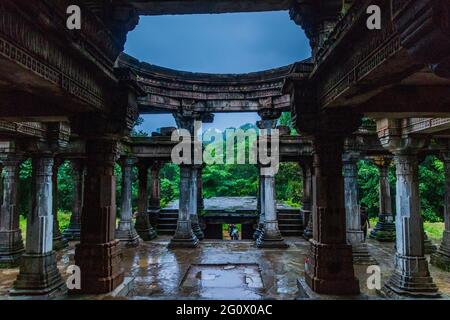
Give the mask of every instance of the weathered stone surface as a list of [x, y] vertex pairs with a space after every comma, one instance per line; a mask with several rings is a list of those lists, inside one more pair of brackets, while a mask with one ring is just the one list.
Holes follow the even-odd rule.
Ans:
[[123, 280], [123, 269], [121, 263], [119, 241], [115, 240], [116, 208], [116, 182], [113, 171], [117, 155], [117, 141], [109, 138], [100, 138], [93, 140], [88, 140], [86, 145], [87, 157], [87, 171], [84, 195], [84, 204], [82, 214], [81, 238], [75, 249], [75, 264], [81, 268], [81, 289], [72, 292], [76, 293], [105, 293], [114, 290]]
[[385, 284], [384, 290], [389, 295], [391, 291], [395, 294], [416, 297], [439, 297], [438, 290], [430, 275], [428, 267], [428, 263], [424, 255], [424, 237], [423, 222], [420, 213], [420, 208], [418, 182], [418, 163], [417, 156], [413, 154], [403, 154], [399, 153], [395, 157], [397, 180], [396, 189], [397, 187], [396, 200], [397, 205], [396, 226], [396, 267], [392, 276]]
[[[2, 188], [0, 189], [2, 198], [0, 213], [0, 267], [8, 267], [17, 266], [24, 251], [24, 247], [21, 232], [19, 225], [18, 198], [19, 166], [22, 159], [21, 155], [12, 154], [8, 154], [5, 159], [2, 159], [2, 168], [5, 175], [4, 175]], [[0, 167], [0, 176], [2, 171]]]
[[134, 227], [132, 221], [132, 206], [131, 202], [132, 192], [132, 167], [136, 162], [136, 158], [121, 158], [122, 172], [122, 196], [120, 218], [119, 224], [116, 230], [116, 239], [117, 239], [126, 246], [139, 246], [139, 236]]
[[73, 190], [73, 195], [72, 212], [69, 225], [63, 232], [63, 235], [66, 239], [74, 241], [80, 241], [81, 223], [81, 214], [83, 207], [84, 201], [84, 190], [85, 172], [85, 168], [83, 160], [72, 160], [71, 163], [72, 168]]
[[388, 169], [391, 162], [390, 159], [381, 157], [375, 159], [374, 162], [378, 166], [380, 174], [379, 187], [379, 210], [378, 221], [375, 227], [370, 231], [370, 237], [379, 241], [386, 242], [390, 242], [395, 241], [395, 226], [394, 219], [392, 211], [391, 196], [389, 180], [388, 175]]
[[144, 162], [138, 163], [138, 210], [136, 218], [135, 227], [136, 232], [138, 233], [142, 240], [147, 241], [152, 240], [157, 237], [156, 231], [153, 228], [150, 223], [148, 213], [148, 164]]
[[199, 241], [192, 229], [191, 212], [193, 208], [192, 203], [197, 201], [191, 201], [192, 197], [192, 190], [197, 188], [196, 183], [192, 188], [192, 166], [188, 165], [180, 165], [180, 189], [179, 214], [175, 234], [169, 244], [169, 248], [193, 248], [198, 245]]
[[64, 284], [57, 268], [53, 248], [53, 223], [52, 176], [53, 158], [49, 155], [35, 155], [32, 161], [33, 168], [32, 179], [34, 193], [32, 195], [32, 202], [36, 205], [31, 208], [27, 218], [27, 234], [26, 249], [25, 253], [22, 257], [20, 265], [20, 271], [11, 294], [14, 295], [39, 295], [50, 294], [54, 291], [60, 289]]
[[342, 162], [343, 138], [338, 136], [334, 140], [318, 134], [315, 138], [314, 146], [315, 150], [313, 184], [314, 188], [313, 207], [313, 237], [310, 241], [311, 248], [305, 263], [305, 278], [306, 282], [314, 292], [321, 294], [359, 294], [359, 281], [355, 278], [353, 265], [352, 250], [351, 246], [347, 244], [346, 237], [344, 197], [344, 184], [342, 174]]
[[358, 174], [357, 161], [360, 155], [347, 152], [343, 157], [344, 192], [345, 196], [346, 223], [347, 229], [347, 242], [352, 246], [353, 258], [354, 263], [372, 265], [377, 263], [371, 256], [366, 245], [361, 223], [360, 207], [358, 201], [358, 181], [357, 183]]

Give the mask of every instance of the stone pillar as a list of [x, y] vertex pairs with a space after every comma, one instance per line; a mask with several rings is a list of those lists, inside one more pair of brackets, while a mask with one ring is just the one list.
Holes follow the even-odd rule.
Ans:
[[189, 204], [189, 210], [192, 229], [198, 240], [204, 240], [204, 235], [199, 224], [198, 209], [197, 204], [198, 206], [198, 181], [197, 181], [199, 166], [191, 166], [191, 173], [189, 187], [190, 191]]
[[303, 204], [301, 210], [303, 218], [305, 229], [304, 227], [303, 237], [308, 241], [312, 236], [313, 229], [312, 222], [312, 165], [309, 161], [300, 163], [302, 169], [303, 177], [303, 196], [302, 200]]
[[159, 176], [160, 170], [163, 164], [155, 160], [151, 167], [151, 176], [152, 186], [150, 195], [149, 206], [149, 211], [148, 209], [149, 214], [150, 224], [156, 228], [160, 213], [160, 180]]
[[396, 204], [397, 208], [396, 221], [396, 245], [395, 270], [383, 289], [387, 295], [396, 295], [418, 297], [436, 297], [438, 290], [431, 277], [428, 268], [428, 263], [424, 255], [424, 239], [423, 222], [420, 211], [420, 207], [418, 177], [418, 163], [417, 156], [412, 153], [408, 153], [396, 152], [394, 160], [396, 165], [396, 173], [397, 177], [396, 190]]
[[256, 242], [258, 248], [287, 248], [288, 246], [282, 237], [279, 228], [278, 223], [276, 203], [275, 184], [275, 175], [271, 172], [263, 172], [264, 168], [261, 168], [260, 179], [261, 177], [263, 187], [262, 191], [264, 198], [262, 205], [264, 208], [264, 228], [260, 236]]
[[73, 290], [82, 293], [106, 293], [112, 291], [123, 282], [123, 269], [121, 263], [121, 255], [119, 241], [115, 239], [116, 211], [116, 180], [114, 174], [114, 166], [118, 155], [117, 140], [105, 137], [86, 141], [87, 165], [86, 181], [84, 191], [84, 203], [81, 220], [81, 236], [80, 243], [76, 245], [75, 254], [75, 264], [81, 269], [81, 290]]
[[389, 168], [391, 161], [389, 158], [383, 157], [378, 157], [380, 158], [375, 158], [374, 162], [379, 169], [380, 176], [379, 181], [379, 210], [378, 221], [376, 225], [370, 234], [370, 237], [379, 241], [384, 242], [390, 242], [395, 241], [395, 226], [394, 219], [392, 211], [392, 202], [391, 198], [390, 185], [388, 175]]
[[[19, 223], [20, 215], [18, 209], [18, 195], [19, 169], [22, 158], [20, 155], [12, 154], [8, 154], [5, 159], [2, 160], [3, 170], [5, 173], [4, 179], [0, 180], [2, 183], [2, 200], [0, 212], [0, 266], [7, 267], [13, 267], [18, 266], [21, 257], [24, 251], [24, 247]], [[0, 169], [0, 178], [2, 173]]]
[[[264, 227], [256, 242], [257, 248], [287, 248], [288, 246], [282, 237], [279, 229], [277, 212], [275, 186], [275, 172], [274, 168], [269, 167], [264, 164], [260, 163], [260, 178], [262, 198], [261, 204], [264, 211]], [[272, 105], [267, 105], [266, 108], [261, 109], [258, 113], [261, 119], [257, 124], [258, 128], [266, 131], [266, 135], [260, 134], [258, 148], [258, 153], [261, 157], [261, 151], [266, 148], [265, 153], [269, 154], [269, 148], [276, 147], [278, 146], [273, 141], [279, 137], [274, 136], [272, 130], [276, 128], [277, 121], [281, 114], [282, 113], [274, 109]], [[260, 143], [267, 138], [265, 145]]]
[[259, 217], [258, 218], [258, 224], [253, 236], [254, 240], [258, 240], [264, 231], [265, 216], [264, 187], [263, 179], [261, 175], [259, 175], [258, 196], [257, 203]]
[[19, 273], [15, 282], [11, 295], [41, 295], [50, 294], [59, 289], [63, 289], [64, 284], [58, 270], [56, 258], [53, 249], [53, 218], [52, 175], [53, 159], [51, 155], [47, 154], [42, 154], [38, 155], [34, 155], [32, 161], [33, 168], [32, 175], [32, 206], [27, 218], [27, 230], [25, 254], [22, 256]]
[[317, 134], [314, 139], [313, 211], [313, 237], [310, 241], [310, 251], [305, 263], [305, 280], [309, 287], [318, 294], [359, 294], [359, 281], [354, 277], [354, 272], [351, 246], [346, 243], [346, 231], [344, 199], [344, 184], [342, 174], [342, 163], [343, 137], [335, 134], [332, 139], [328, 135]]
[[144, 241], [148, 241], [152, 240], [157, 237], [157, 233], [153, 228], [150, 223], [148, 212], [148, 172], [149, 164], [141, 161], [138, 165], [138, 210], [135, 225], [135, 229], [139, 235]]
[[190, 210], [192, 210], [190, 206], [190, 200], [192, 196], [191, 191], [193, 189], [190, 185], [192, 180], [192, 173], [190, 165], [180, 165], [180, 185], [179, 212], [178, 216], [177, 227], [174, 235], [169, 244], [169, 248], [192, 248], [197, 246], [199, 241], [192, 229]]
[[438, 251], [431, 256], [431, 263], [436, 266], [446, 271], [450, 271], [450, 152], [443, 153], [443, 157], [445, 176], [445, 188], [444, 211], [444, 215], [445, 229], [443, 233], [442, 241]]
[[58, 216], [58, 174], [59, 168], [63, 162], [63, 159], [55, 158], [53, 167], [52, 168], [52, 186], [53, 202], [52, 206], [53, 214], [53, 250], [57, 251], [62, 249], [68, 247], [68, 241], [63, 236], [60, 230]]
[[364, 238], [364, 234], [361, 227], [361, 222], [360, 207], [358, 201], [358, 167], [357, 169], [358, 154], [348, 152], [343, 155], [343, 166], [344, 186], [345, 202], [347, 237], [347, 242], [352, 246], [353, 258], [353, 262], [359, 264], [366, 264], [371, 265], [376, 263], [369, 253]]
[[63, 232], [63, 235], [66, 239], [74, 241], [80, 241], [81, 223], [81, 215], [83, 206], [85, 171], [84, 160], [72, 160], [71, 163], [72, 168], [73, 190], [73, 195], [72, 212], [69, 225]]
[[197, 208], [198, 212], [201, 212], [204, 208], [203, 189], [203, 183], [202, 178], [203, 170], [203, 166], [199, 166], [198, 170], [197, 171]]
[[134, 247], [139, 245], [139, 236], [135, 229], [133, 225], [132, 218], [133, 214], [132, 209], [132, 172], [133, 166], [136, 162], [135, 158], [126, 157], [119, 160], [122, 168], [122, 190], [120, 219], [119, 224], [116, 230], [116, 238], [126, 246]]

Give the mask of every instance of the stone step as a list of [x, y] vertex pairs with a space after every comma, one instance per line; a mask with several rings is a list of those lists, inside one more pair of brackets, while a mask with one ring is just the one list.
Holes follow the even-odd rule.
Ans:
[[175, 231], [175, 229], [162, 230], [158, 229], [157, 231], [158, 235], [174, 235]]
[[300, 224], [279, 224], [279, 229], [282, 230], [292, 230], [301, 231], [303, 230], [303, 226]]
[[299, 237], [303, 235], [303, 233], [302, 231], [294, 230], [280, 230], [280, 231], [283, 237], [284, 236], [295, 237]]
[[158, 224], [158, 230], [165, 230], [176, 229], [177, 224]]
[[300, 219], [302, 218], [301, 215], [297, 214], [282, 214], [278, 213], [278, 218], [279, 220], [286, 219]]
[[171, 222], [175, 222], [175, 224], [178, 219], [178, 217], [159, 217], [158, 222], [159, 223]]
[[302, 220], [300, 219], [279, 219], [279, 224], [298, 224], [302, 225]]

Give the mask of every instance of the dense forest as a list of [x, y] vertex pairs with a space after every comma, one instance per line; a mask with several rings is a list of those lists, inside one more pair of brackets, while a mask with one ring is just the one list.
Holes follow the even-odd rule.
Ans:
[[[217, 164], [206, 166], [203, 172], [203, 196], [207, 198], [218, 196], [256, 196], [258, 184], [258, 170], [254, 164], [236, 165]], [[421, 163], [419, 173], [421, 206], [424, 220], [430, 222], [439, 222], [443, 220], [444, 190], [444, 172], [443, 163], [434, 156], [429, 156]], [[276, 190], [277, 200], [297, 207], [301, 206], [302, 190], [302, 180], [300, 166], [295, 163], [282, 163], [276, 178]], [[367, 208], [371, 217], [375, 217], [378, 212], [378, 181], [379, 175], [377, 167], [369, 161], [364, 160], [358, 162], [359, 172], [359, 187], [360, 203]], [[179, 168], [173, 164], [167, 164], [160, 170], [161, 188], [161, 207], [165, 206], [171, 201], [178, 198], [179, 192]], [[64, 162], [59, 169], [58, 178], [58, 207], [60, 211], [70, 212], [72, 204], [72, 194], [73, 188], [71, 174], [71, 167], [69, 162]], [[25, 216], [30, 205], [31, 183], [31, 161], [27, 160], [21, 165], [19, 190], [20, 208], [21, 214]], [[116, 164], [115, 171], [117, 179], [117, 204], [120, 209], [121, 181], [121, 167]], [[391, 165], [389, 176], [391, 184], [392, 199], [395, 201], [395, 167]], [[133, 195], [133, 208], [137, 207], [137, 168], [134, 172]], [[291, 122], [289, 114], [284, 113], [280, 120], [280, 124], [287, 125]], [[245, 129], [255, 128], [251, 123], [241, 127]], [[134, 132], [135, 135], [147, 135], [143, 132]], [[395, 211], [395, 202], [392, 206]], [[294, 129], [291, 134], [296, 134]]]

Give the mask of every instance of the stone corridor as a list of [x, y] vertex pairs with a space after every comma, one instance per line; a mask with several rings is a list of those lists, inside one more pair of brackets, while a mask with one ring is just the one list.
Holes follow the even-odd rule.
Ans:
[[[59, 295], [54, 299], [207, 299], [229, 299], [233, 300], [246, 299], [293, 299], [298, 298], [297, 279], [303, 277], [305, 256], [309, 247], [308, 242], [298, 238], [285, 238], [290, 247], [286, 250], [274, 249], [257, 249], [253, 241], [240, 241], [236, 242], [205, 240], [195, 249], [178, 249], [170, 250], [166, 247], [170, 240], [170, 236], [161, 236], [156, 240], [149, 242], [141, 242], [138, 248], [125, 248], [123, 252], [125, 276], [134, 278], [131, 287], [126, 296], [96, 295], [71, 296]], [[379, 263], [382, 273], [382, 283], [388, 279], [393, 269], [394, 243], [379, 243], [369, 239], [368, 244], [370, 253]], [[450, 299], [450, 274], [430, 265], [430, 272], [444, 299]], [[16, 299], [7, 295], [18, 273], [17, 269], [3, 269], [0, 274], [0, 299]], [[65, 271], [68, 265], [73, 264], [75, 242], [71, 242], [68, 248], [57, 253], [58, 266], [63, 277], [67, 277]], [[374, 290], [368, 290], [366, 286], [366, 265], [355, 265], [355, 272], [360, 281], [360, 290], [370, 298], [375, 299], [379, 298]]]

